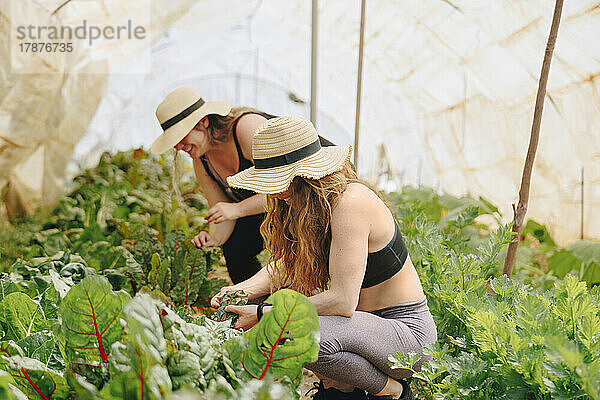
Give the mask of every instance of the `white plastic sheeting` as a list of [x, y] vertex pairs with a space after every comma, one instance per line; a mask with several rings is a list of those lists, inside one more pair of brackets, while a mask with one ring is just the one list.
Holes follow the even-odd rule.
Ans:
[[[382, 145], [395, 177], [393, 184], [424, 184], [457, 195], [481, 195], [499, 206], [506, 221], [512, 218], [511, 203], [515, 204], [530, 131], [538, 79], [555, 2], [544, 0], [367, 0], [359, 169], [362, 176], [375, 180], [382, 167]], [[110, 75], [104, 96], [83, 140], [76, 149], [77, 161], [92, 160], [99, 151], [150, 144], [160, 131], [153, 114], [156, 106], [167, 92], [182, 84], [197, 88], [205, 99], [229, 99], [233, 104], [255, 106], [271, 113], [309, 116], [310, 84], [310, 2], [301, 0], [225, 1], [198, 1], [153, 47], [151, 73], [144, 75]], [[561, 245], [581, 237], [581, 204], [583, 208], [585, 238], [600, 238], [600, 1], [570, 0], [565, 3], [549, 79], [546, 101], [527, 217], [546, 224]], [[339, 143], [353, 143], [360, 8], [359, 1], [331, 0], [319, 2], [318, 131]], [[584, 201], [580, 195], [584, 168]]]
[[[81, 3], [58, 0], [46, 0], [42, 2], [27, 0], [15, 2], [1, 0], [0, 5], [0, 48], [2, 55], [0, 59], [0, 189], [9, 184], [6, 199], [10, 209], [31, 213], [39, 206], [46, 208], [51, 207], [62, 193], [65, 181], [65, 168], [72, 158], [74, 148], [85, 132], [103, 96], [108, 72], [107, 58], [113, 63], [125, 62], [136, 53], [136, 43], [124, 50], [117, 45], [106, 46], [91, 53], [90, 48], [76, 47], [73, 53], [30, 53], [22, 58], [26, 68], [37, 73], [17, 74], [11, 68], [11, 48], [18, 45], [10, 40], [11, 34], [22, 23], [75, 26], [84, 18], [99, 24], [139, 13], [141, 8], [150, 5], [149, 1], [137, 0], [120, 1], [108, 0], [91, 4], [99, 10], [92, 15], [82, 15]], [[167, 2], [154, 2], [151, 11], [153, 16], [149, 35], [161, 36], [172, 21], [178, 19], [194, 1], [191, 0], [171, 0]]]

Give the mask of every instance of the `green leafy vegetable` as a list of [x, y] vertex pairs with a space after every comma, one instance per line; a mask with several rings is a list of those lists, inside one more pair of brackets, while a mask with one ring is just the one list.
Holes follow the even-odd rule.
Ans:
[[112, 344], [121, 339], [124, 330], [119, 322], [125, 305], [129, 299], [129, 295], [124, 292], [114, 292], [107, 279], [99, 276], [88, 276], [76, 285], [72, 287], [60, 305], [60, 314], [62, 318], [62, 332], [65, 342], [65, 350], [68, 362], [71, 366], [75, 367], [77, 372], [91, 379], [98, 384], [104, 379], [96, 377], [102, 374], [102, 363], [108, 363]]
[[55, 321], [51, 319], [47, 319], [41, 306], [24, 293], [16, 292], [9, 294], [0, 301], [0, 323], [5, 333], [2, 340], [12, 340], [17, 341], [39, 331], [48, 330]]
[[221, 304], [215, 313], [212, 318], [216, 321], [222, 322], [225, 321], [230, 321], [230, 326], [233, 327], [238, 319], [238, 314], [224, 311], [226, 307], [231, 305], [242, 306], [247, 304], [248, 300], [248, 295], [241, 290], [237, 290], [235, 291], [229, 291], [224, 294], [221, 300]]
[[287, 376], [295, 381], [301, 374], [303, 365], [307, 362], [314, 362], [317, 358], [319, 347], [319, 328], [317, 314], [313, 304], [302, 294], [288, 289], [282, 289], [271, 295], [267, 300], [273, 307], [254, 327], [244, 334], [249, 346], [244, 350], [238, 343], [228, 344], [233, 362], [240, 362], [245, 372], [252, 378], [262, 380], [268, 373], [277, 379]]
[[118, 398], [135, 399], [162, 399], [172, 391], [172, 383], [166, 366], [167, 354], [167, 348], [159, 315], [156, 301], [146, 294], [141, 294], [126, 304], [123, 316], [126, 322], [126, 333], [123, 340], [112, 345], [111, 368], [112, 382], [103, 390]]

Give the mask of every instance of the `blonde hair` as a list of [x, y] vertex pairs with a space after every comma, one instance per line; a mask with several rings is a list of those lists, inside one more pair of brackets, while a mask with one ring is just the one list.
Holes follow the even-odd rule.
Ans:
[[290, 185], [290, 195], [286, 202], [268, 195], [268, 211], [261, 227], [261, 233], [265, 241], [266, 248], [270, 251], [270, 262], [278, 266], [271, 271], [272, 291], [282, 287], [288, 287], [308, 296], [313, 295], [327, 288], [329, 280], [329, 256], [331, 240], [331, 217], [332, 211], [341, 195], [347, 189], [348, 179], [355, 179], [356, 175], [350, 163], [346, 162], [341, 170], [316, 180], [296, 176]]

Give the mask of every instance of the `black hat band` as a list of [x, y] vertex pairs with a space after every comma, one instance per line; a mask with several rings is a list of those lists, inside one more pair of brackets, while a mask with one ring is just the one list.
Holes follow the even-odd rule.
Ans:
[[188, 116], [195, 111], [205, 104], [205, 102], [201, 97], [199, 100], [179, 113], [173, 117], [162, 123], [161, 124], [161, 128], [165, 131]]
[[254, 163], [255, 169], [265, 169], [288, 165], [313, 155], [321, 149], [321, 145], [318, 138], [316, 141], [308, 145], [294, 151], [278, 156], [262, 159], [254, 159]]

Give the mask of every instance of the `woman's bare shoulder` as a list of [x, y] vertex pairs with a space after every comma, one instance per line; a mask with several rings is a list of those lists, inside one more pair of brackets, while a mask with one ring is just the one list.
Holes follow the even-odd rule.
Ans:
[[237, 137], [242, 149], [243, 154], [247, 159], [251, 159], [253, 137], [256, 130], [262, 126], [267, 119], [261, 115], [251, 113], [243, 116], [238, 120], [236, 131]]
[[347, 214], [345, 213], [361, 214], [368, 211], [380, 201], [377, 195], [365, 185], [358, 183], [349, 183], [345, 191], [340, 196], [334, 209], [334, 213], [340, 213]]

